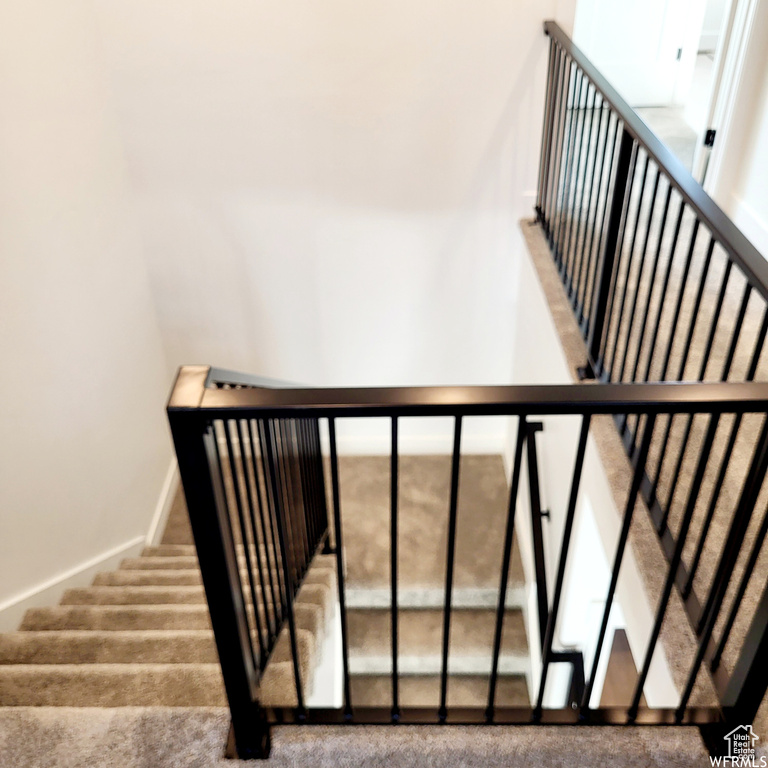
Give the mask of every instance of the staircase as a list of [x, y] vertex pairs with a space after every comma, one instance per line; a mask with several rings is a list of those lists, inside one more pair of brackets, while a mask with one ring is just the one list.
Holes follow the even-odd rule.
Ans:
[[[205, 596], [181, 497], [169, 522], [167, 538], [191, 542], [147, 547], [141, 557], [124, 559], [118, 571], [99, 573], [90, 587], [66, 590], [58, 606], [28, 609], [18, 632], [0, 634], [0, 706], [25, 707], [224, 707], [227, 703]], [[300, 665], [303, 679], [311, 682], [321, 651], [320, 644], [331, 612], [335, 589], [335, 573], [332, 558], [320, 555], [309, 569], [296, 603]], [[282, 632], [261, 682], [264, 700], [283, 707], [296, 704], [289, 639], [286, 631]]]
[[[28, 609], [18, 631], [0, 635], [0, 706], [21, 707], [223, 707], [227, 705], [215, 644], [183, 497], [180, 493], [168, 521], [162, 544], [145, 548], [141, 557], [123, 559], [118, 570], [98, 574], [90, 587], [66, 590], [58, 606]], [[400, 646], [401, 702], [414, 706], [435, 706], [439, 698], [439, 655], [443, 618], [441, 576], [444, 566], [447, 457], [407, 456], [403, 457]], [[390, 704], [389, 609], [382, 596], [388, 596], [388, 539], [371, 540], [368, 527], [385, 507], [388, 469], [384, 458], [347, 457], [341, 460], [348, 556], [350, 657], [353, 702], [381, 707]], [[458, 514], [481, 518], [488, 536], [480, 541], [465, 539], [458, 553], [452, 629], [449, 700], [481, 704], [486, 699], [497, 586], [482, 550], [502, 536], [506, 482], [500, 457], [470, 456], [464, 458], [465, 488]], [[324, 635], [330, 630], [336, 602], [335, 560], [331, 555], [317, 555], [309, 569], [295, 604], [301, 675], [310, 698], [316, 668], [322, 659]], [[528, 705], [526, 632], [521, 609], [522, 569], [517, 555], [510, 584], [498, 699], [505, 704]], [[294, 706], [296, 701], [288, 633], [284, 628], [262, 678], [261, 699], [268, 706]]]

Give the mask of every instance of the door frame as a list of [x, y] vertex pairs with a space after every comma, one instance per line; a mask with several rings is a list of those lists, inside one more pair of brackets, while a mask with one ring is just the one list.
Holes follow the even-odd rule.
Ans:
[[705, 131], [712, 129], [717, 130], [713, 148], [704, 146], [704, 135], [699, 136], [694, 156], [692, 174], [698, 180], [703, 180], [704, 189], [711, 195], [717, 187], [721, 177], [726, 148], [732, 132], [735, 109], [739, 94], [739, 86], [745, 71], [748, 55], [748, 45], [754, 27], [756, 14], [760, 0], [731, 0], [715, 58], [715, 68]]

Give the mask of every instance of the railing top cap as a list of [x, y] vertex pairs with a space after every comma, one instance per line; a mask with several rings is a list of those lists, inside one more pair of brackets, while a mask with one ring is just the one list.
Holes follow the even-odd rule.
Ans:
[[243, 376], [237, 384], [247, 388], [219, 389], [211, 378], [212, 369], [206, 366], [185, 366], [180, 369], [168, 405], [170, 412], [195, 410], [209, 415], [231, 411], [251, 412], [261, 416], [283, 416], [290, 414], [306, 416], [417, 415], [484, 415], [563, 414], [641, 412], [675, 413], [680, 412], [768, 412], [768, 383], [672, 383], [479, 386], [354, 388], [278, 388], [242, 385]]

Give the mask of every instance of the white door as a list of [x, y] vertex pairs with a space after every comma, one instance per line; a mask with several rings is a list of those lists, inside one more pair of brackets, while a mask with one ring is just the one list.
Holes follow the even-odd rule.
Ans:
[[678, 103], [681, 94], [685, 94], [693, 72], [704, 15], [705, 0], [578, 0], [574, 28], [574, 40], [632, 107], [667, 106]]

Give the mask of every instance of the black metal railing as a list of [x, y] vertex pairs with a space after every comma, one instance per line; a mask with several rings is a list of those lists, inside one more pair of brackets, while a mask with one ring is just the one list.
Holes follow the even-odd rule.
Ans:
[[[232, 717], [232, 730], [238, 755], [264, 757], [269, 751], [269, 726], [276, 723], [446, 723], [447, 724], [577, 723], [706, 725], [750, 722], [768, 686], [763, 658], [768, 649], [768, 591], [759, 583], [759, 606], [738, 649], [732, 670], [702, 675], [702, 660], [711, 651], [710, 635], [701, 636], [696, 653], [686, 660], [686, 682], [676, 708], [649, 708], [639, 703], [653, 654], [659, 651], [659, 629], [668, 609], [678, 559], [671, 561], [633, 698], [622, 708], [593, 707], [590, 704], [650, 447], [661, 430], [662, 416], [699, 413], [716, 419], [726, 414], [758, 414], [761, 433], [741, 492], [739, 514], [751, 514], [768, 463], [768, 384], [596, 384], [570, 386], [392, 388], [394, 389], [271, 389], [262, 387], [219, 388], [212, 382], [233, 377], [205, 368], [181, 368], [168, 408]], [[434, 651], [440, 656], [440, 693], [434, 707], [403, 706], [398, 685], [398, 618], [400, 612], [397, 593], [399, 423], [410, 416], [453, 417], [442, 642]], [[448, 674], [463, 422], [476, 416], [510, 416], [517, 428], [501, 558], [486, 700], [482, 707], [448, 703], [448, 689], [452, 681]], [[349, 553], [345, 546], [336, 432], [337, 420], [376, 415], [391, 420], [390, 546], [391, 700], [387, 707], [359, 706], [351, 695], [345, 586]], [[542, 667], [534, 706], [508, 706], [498, 699], [499, 665], [525, 440], [536, 417], [573, 417], [580, 421], [571, 471], [560, 471], [570, 489], [566, 507], [557, 513], [564, 522], [552, 597], [548, 599], [546, 625], [543, 632]], [[554, 708], [544, 706], [550, 663], [576, 660], [557, 657], [556, 638], [591, 424], [602, 414], [630, 414], [641, 419], [641, 438], [614, 548], [612, 571], [590, 671], [579, 703]], [[344, 703], [339, 709], [314, 709], [305, 705], [291, 609], [302, 571], [327, 536], [324, 483], [329, 480], [337, 569]], [[278, 619], [268, 626], [278, 632], [281, 617], [287, 623], [293, 646], [295, 706], [264, 707], [259, 698], [259, 669], [246, 596], [259, 594], [259, 585], [243, 579], [238, 561], [238, 527], [243, 508], [242, 542], [256, 540], [251, 552], [260, 552], [263, 542], [282, 581], [272, 605], [280, 607], [276, 615], [263, 606], [263, 615]], [[250, 437], [241, 437], [239, 459], [230, 467], [231, 486], [227, 491], [227, 471], [222, 468], [218, 422], [227, 425], [233, 437], [238, 426], [250, 425]], [[259, 487], [270, 522], [260, 527], [247, 491], [240, 494], [239, 508], [236, 485]], [[691, 693], [697, 681], [711, 681], [713, 700], [691, 706]], [[328, 436], [328, 475], [322, 475], [319, 422]], [[313, 428], [304, 441], [284, 425], [305, 423]], [[290, 457], [304, 456], [309, 470], [289, 469]], [[263, 459], [261, 471], [238, 467]], [[302, 492], [289, 491], [291, 472]], [[228, 456], [239, 456], [233, 438]], [[715, 599], [714, 616], [719, 615], [722, 602]], [[744, 539], [727, 543], [739, 549]]]
[[[259, 680], [286, 625], [293, 667], [295, 694], [299, 710], [303, 710], [303, 682], [293, 604], [312, 559], [324, 546], [328, 552], [329, 534], [318, 420], [299, 416], [271, 419], [228, 416], [225, 408], [203, 422], [188, 415], [194, 412], [194, 392], [210, 386], [225, 396], [263, 385], [264, 379], [190, 366], [180, 372], [169, 406], [174, 442], [229, 701], [240, 755], [268, 751], [268, 731], [262, 726], [255, 737], [254, 724], [261, 724], [260, 710], [253, 710]], [[246, 731], [250, 739], [247, 747], [238, 737]]]
[[[553, 21], [544, 23], [550, 44], [544, 129], [536, 211], [588, 350], [582, 376], [605, 382], [692, 381], [747, 381], [768, 379], [763, 351], [768, 325], [768, 263], [586, 57]], [[706, 655], [712, 671], [721, 664], [768, 529], [768, 517], [757, 520], [754, 504], [743, 504], [750, 456], [763, 438], [759, 421], [743, 415], [669, 415], [651, 444], [646, 468], [640, 479], [640, 494], [648, 507], [703, 648], [709, 644], [717, 623], [719, 637], [716, 649]], [[643, 428], [639, 417], [621, 413], [616, 422], [630, 458], [637, 460]], [[742, 630], [748, 617], [740, 616]]]

